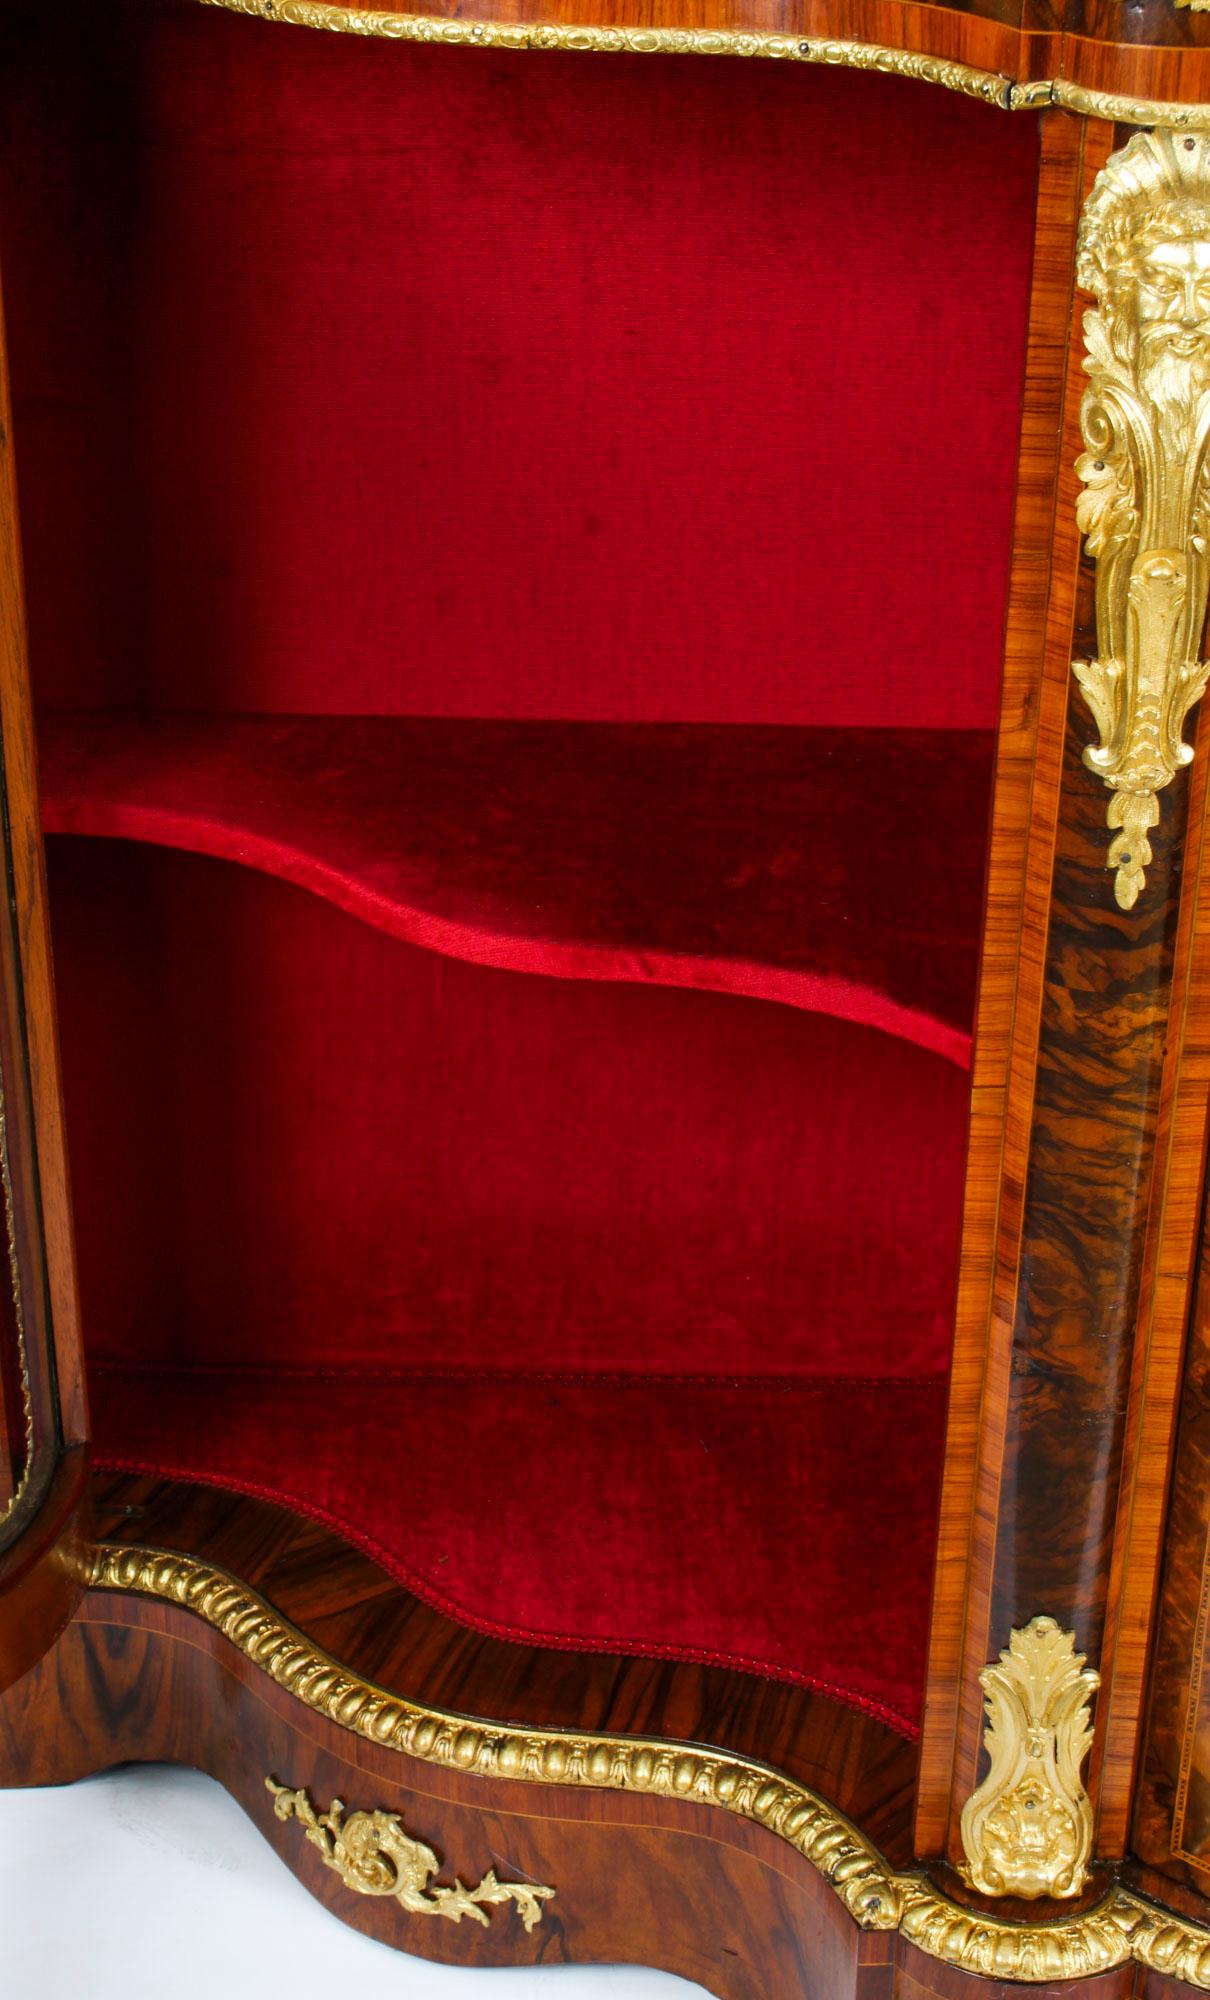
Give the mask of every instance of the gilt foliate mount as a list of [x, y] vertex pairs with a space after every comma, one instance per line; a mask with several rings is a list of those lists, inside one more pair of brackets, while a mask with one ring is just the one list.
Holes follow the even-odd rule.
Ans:
[[1115, 870], [1115, 900], [1128, 911], [1138, 899], [1152, 855], [1148, 834], [1160, 821], [1159, 793], [1194, 755], [1183, 739], [1184, 722], [1210, 679], [1210, 662], [1200, 657], [1208, 588], [1207, 539], [1210, 534], [1210, 141], [1202, 135], [1163, 130], [1139, 133], [1101, 169], [1084, 209], [1077, 245], [1077, 282], [1097, 300], [1084, 319], [1085, 368], [1091, 378], [1081, 406], [1082, 454], [1075, 468], [1084, 484], [1076, 515], [1096, 571], [1097, 659], [1073, 661], [1073, 670], [1101, 737], [1083, 758], [1110, 790], [1108, 866]]
[[484, 1925], [489, 1921], [487, 1905], [513, 1904], [526, 1931], [532, 1931], [543, 1917], [543, 1904], [555, 1894], [550, 1887], [526, 1883], [501, 1883], [492, 1869], [472, 1888], [457, 1879], [449, 1886], [431, 1882], [441, 1864], [435, 1851], [407, 1832], [398, 1813], [379, 1810], [355, 1812], [346, 1818], [342, 1801], [335, 1799], [327, 1811], [318, 1811], [305, 1788], [290, 1788], [268, 1777], [265, 1784], [274, 1797], [274, 1811], [279, 1820], [297, 1819], [308, 1841], [350, 1890], [366, 1896], [389, 1896], [410, 1914], [443, 1917], [458, 1923], [465, 1917]]
[[1091, 1703], [1101, 1680], [1075, 1648], [1074, 1636], [1052, 1618], [1040, 1616], [1013, 1632], [998, 1661], [980, 1672], [987, 1713], [984, 1743], [990, 1761], [987, 1776], [966, 1804], [961, 1821], [966, 1881], [984, 1895], [1067, 1898], [1077, 1895], [1085, 1884], [1093, 1839], [1093, 1814], [1080, 1772], [1092, 1744]]

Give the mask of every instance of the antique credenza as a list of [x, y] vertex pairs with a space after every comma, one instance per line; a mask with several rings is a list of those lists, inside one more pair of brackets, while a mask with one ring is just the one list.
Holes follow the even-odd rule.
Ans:
[[63, 1783], [126, 1758], [190, 1761], [224, 1782], [311, 1891], [348, 1922], [407, 1951], [471, 1963], [637, 1960], [686, 1974], [726, 2000], [1076, 1993], [1098, 2000], [1210, 1990], [1210, 1242], [1210, 906], [1204, 636], [1210, 568], [1210, 12], [1190, 0], [487, 0], [429, 15], [298, 0], [13, 0], [0, 21], [0, 253], [6, 317], [0, 544], [2, 1161], [12, 1286], [0, 1307], [0, 1778]]

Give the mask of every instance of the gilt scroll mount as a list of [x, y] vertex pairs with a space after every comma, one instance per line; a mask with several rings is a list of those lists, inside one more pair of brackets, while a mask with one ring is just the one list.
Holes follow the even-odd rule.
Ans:
[[1137, 134], [1101, 169], [1086, 203], [1078, 237], [1076, 278], [1097, 304], [1084, 318], [1085, 368], [1091, 379], [1080, 410], [1085, 450], [1076, 467], [1084, 486], [1076, 517], [1096, 569], [1097, 659], [1073, 661], [1073, 671], [1098, 728], [1100, 742], [1084, 751], [1084, 761], [1110, 788], [1108, 866], [1114, 869], [1116, 902], [1129, 911], [1143, 889], [1152, 852], [1148, 836], [1161, 819], [1158, 794], [1193, 757], [1182, 727], [1210, 678], [1210, 663], [1200, 656], [1208, 590], [1210, 387], [1210, 137], [1161, 129]]
[[485, 1925], [490, 1921], [485, 1905], [515, 1904], [526, 1932], [534, 1929], [543, 1916], [543, 1905], [555, 1892], [537, 1884], [501, 1883], [491, 1869], [473, 1889], [456, 1879], [452, 1887], [430, 1882], [442, 1864], [433, 1849], [407, 1833], [399, 1814], [386, 1811], [359, 1811], [347, 1816], [339, 1798], [324, 1812], [318, 1812], [308, 1792], [279, 1784], [269, 1777], [265, 1785], [273, 1795], [275, 1816], [283, 1822], [295, 1817], [326, 1863], [354, 1893], [390, 1897], [412, 1914], [444, 1917], [458, 1923], [464, 1916]]

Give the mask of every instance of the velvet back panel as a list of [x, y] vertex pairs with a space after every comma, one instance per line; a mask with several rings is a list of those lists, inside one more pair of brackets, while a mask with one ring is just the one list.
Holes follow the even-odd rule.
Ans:
[[[1036, 123], [900, 80], [745, 61], [472, 52], [388, 44], [144, 4], [126, 21], [108, 5], [66, 43], [54, 19], [11, 28], [0, 153], [0, 239], [8, 280], [19, 448], [40, 691], [47, 701], [260, 710], [993, 727], [996, 719], [1037, 155]], [[72, 549], [72, 589], [57, 584], [63, 547]]]

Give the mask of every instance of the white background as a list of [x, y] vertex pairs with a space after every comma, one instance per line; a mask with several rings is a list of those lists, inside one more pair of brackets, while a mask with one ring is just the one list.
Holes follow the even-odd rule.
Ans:
[[414, 2000], [701, 2000], [702, 1989], [672, 1976], [633, 1968], [579, 1967], [463, 1971], [410, 1958], [348, 1929], [310, 1897], [218, 1783], [193, 1772], [167, 1767], [128, 1767], [63, 1789], [0, 1793], [0, 1983], [4, 1994], [39, 2000], [265, 2000], [268, 1995], [365, 1996]]

